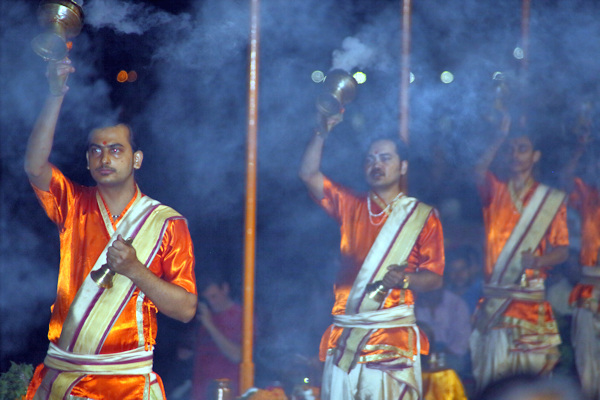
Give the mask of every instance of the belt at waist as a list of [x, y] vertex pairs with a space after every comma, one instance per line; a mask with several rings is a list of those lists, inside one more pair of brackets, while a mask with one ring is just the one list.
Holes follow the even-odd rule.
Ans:
[[499, 286], [485, 285], [483, 289], [483, 296], [489, 298], [496, 298], [520, 300], [535, 302], [543, 302], [545, 299], [545, 290], [543, 284], [534, 284], [529, 287], [523, 287], [514, 285], [506, 286]]
[[352, 315], [341, 314], [333, 316], [334, 324], [339, 327], [348, 328], [381, 329], [408, 326], [414, 326], [416, 322], [413, 305], [399, 305], [399, 306], [378, 310], [365, 312]]
[[65, 351], [61, 349], [53, 343], [50, 343], [49, 349], [43, 363], [48, 367], [65, 372], [74, 372], [97, 375], [135, 375], [148, 374], [152, 372], [153, 360], [153, 350], [146, 351], [143, 347], [118, 353], [100, 354], [77, 354]]

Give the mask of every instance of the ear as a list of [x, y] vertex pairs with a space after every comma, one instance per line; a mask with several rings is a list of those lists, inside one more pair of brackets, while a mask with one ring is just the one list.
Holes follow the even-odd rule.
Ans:
[[140, 169], [143, 159], [143, 152], [139, 150], [135, 152], [133, 156], [133, 165], [134, 169]]
[[86, 161], [88, 171], [90, 169], [89, 162], [89, 154], [86, 150]]
[[541, 156], [541, 151], [539, 150], [535, 150], [533, 154], [533, 159], [534, 163], [536, 163], [540, 160]]
[[408, 161], [406, 160], [402, 160], [401, 163], [400, 169], [401, 175], [405, 175], [407, 173], [408, 165]]

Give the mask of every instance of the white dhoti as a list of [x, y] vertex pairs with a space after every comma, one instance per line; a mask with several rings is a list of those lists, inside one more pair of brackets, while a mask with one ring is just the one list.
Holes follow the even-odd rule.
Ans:
[[574, 312], [572, 328], [572, 342], [575, 352], [575, 361], [582, 388], [585, 394], [594, 400], [600, 400], [600, 314], [592, 312], [591, 310], [584, 308], [576, 308]]
[[320, 400], [418, 400], [421, 389], [421, 381], [420, 346], [418, 329], [415, 323], [413, 306], [400, 305], [396, 307], [351, 315], [334, 315], [334, 323], [345, 328], [382, 329], [402, 326], [415, 330], [417, 341], [417, 354], [411, 359], [404, 358], [377, 362], [358, 363], [348, 373], [335, 364], [335, 349], [330, 349], [326, 359], [323, 376]]
[[394, 400], [418, 400], [419, 398], [417, 391], [409, 385], [396, 379], [387, 371], [369, 367], [369, 364], [358, 364], [348, 373], [337, 367], [333, 361], [333, 357], [331, 354], [327, 356], [324, 369], [321, 393], [321, 400]]
[[482, 335], [478, 330], [474, 330], [469, 340], [472, 362], [473, 374], [476, 380], [478, 394], [492, 382], [511, 375], [522, 373], [542, 374], [551, 371], [558, 358], [558, 349], [554, 346], [547, 348], [533, 349], [522, 351], [514, 347], [513, 329], [493, 329]]

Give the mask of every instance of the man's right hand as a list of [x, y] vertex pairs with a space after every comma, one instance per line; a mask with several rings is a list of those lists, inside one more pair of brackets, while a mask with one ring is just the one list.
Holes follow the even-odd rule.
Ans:
[[343, 121], [343, 115], [344, 109], [339, 113], [331, 115], [325, 115], [321, 113], [318, 113], [318, 129], [321, 134], [327, 134], [337, 125]]
[[72, 65], [71, 61], [67, 56], [64, 59], [56, 61], [48, 61], [47, 64], [46, 76], [48, 81], [50, 91], [53, 96], [62, 96], [70, 89], [66, 84], [68, 76], [76, 70]]

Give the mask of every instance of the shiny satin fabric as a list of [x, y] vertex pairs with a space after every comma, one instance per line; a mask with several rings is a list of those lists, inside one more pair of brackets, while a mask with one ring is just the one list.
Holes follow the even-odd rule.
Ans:
[[[334, 287], [335, 302], [331, 314], [344, 314], [347, 300], [354, 281], [364, 260], [383, 225], [374, 225], [369, 220], [366, 196], [359, 197], [347, 189], [325, 178], [324, 183], [325, 196], [319, 203], [340, 225], [341, 240], [340, 244], [341, 258], [341, 266]], [[413, 329], [405, 327], [378, 329], [372, 333], [358, 362], [383, 361], [403, 357], [411, 360], [417, 352], [417, 338]], [[415, 272], [417, 267], [442, 275], [444, 267], [443, 232], [437, 213], [431, 213], [408, 258], [407, 272]], [[382, 308], [393, 307], [401, 303], [414, 304], [414, 296], [411, 290], [393, 289], [386, 300]], [[335, 348], [342, 332], [342, 328], [333, 326], [326, 330], [321, 343], [321, 359], [325, 361], [327, 349]], [[430, 345], [422, 332], [420, 336], [422, 353], [427, 354]], [[376, 204], [372, 203], [372, 213], [379, 213], [383, 210]]]
[[[33, 187], [42, 206], [51, 220], [58, 226], [61, 246], [61, 259], [56, 301], [53, 305], [48, 337], [51, 342], [57, 343], [70, 306], [80, 286], [110, 239], [110, 235], [105, 227], [96, 197], [96, 188], [81, 186], [72, 182], [53, 166], [50, 190], [45, 192]], [[191, 292], [196, 294], [193, 248], [186, 221], [181, 218], [169, 222], [159, 250], [149, 268], [154, 274]], [[106, 339], [100, 353], [115, 353], [136, 348], [142, 343], [151, 345], [157, 336], [156, 307], [136, 289], [133, 295], [123, 310]], [[159, 385], [162, 389], [162, 382], [152, 373], [145, 376], [101, 376], [89, 375], [80, 380], [72, 390], [73, 395], [91, 398], [103, 398], [110, 391], [110, 398], [129, 399], [137, 399], [148, 398], [148, 385]], [[37, 368], [29, 393], [35, 391], [35, 386], [47, 372], [47, 368]], [[142, 339], [138, 333], [138, 318], [143, 319]], [[118, 220], [112, 222], [114, 228], [118, 224]]]
[[[492, 173], [488, 172], [483, 186], [479, 188], [483, 203], [483, 213], [486, 236], [486, 253], [484, 271], [486, 281], [490, 278], [494, 265], [517, 223], [520, 217], [520, 213], [513, 202], [506, 182], [502, 182]], [[546, 302], [539, 303], [513, 300], [504, 313], [504, 316], [513, 319], [523, 320], [536, 325], [540, 321], [545, 322], [550, 322], [554, 320], [550, 305]], [[563, 204], [551, 223], [547, 232], [537, 249], [532, 249], [535, 255], [543, 255], [550, 244], [552, 247], [569, 246], [566, 213], [566, 205]], [[547, 277], [547, 270], [536, 271], [528, 269], [526, 273], [529, 279], [543, 278]], [[527, 206], [538, 185], [536, 181], [525, 195], [522, 203]]]
[[[579, 212], [581, 220], [581, 239], [580, 262], [584, 269], [593, 266], [599, 265], [598, 255], [600, 251], [600, 192], [592, 186], [587, 184], [580, 178], [575, 178], [575, 188], [569, 197], [569, 205], [574, 208]], [[579, 283], [574, 288], [569, 299], [569, 303], [576, 307], [581, 307], [590, 309], [593, 313], [600, 313], [600, 303], [594, 298], [599, 296], [600, 289], [596, 288], [595, 291], [593, 285]]]
[[451, 369], [443, 369], [443, 370], [423, 372], [422, 376], [423, 386], [423, 400], [467, 400], [463, 384], [455, 371]]

